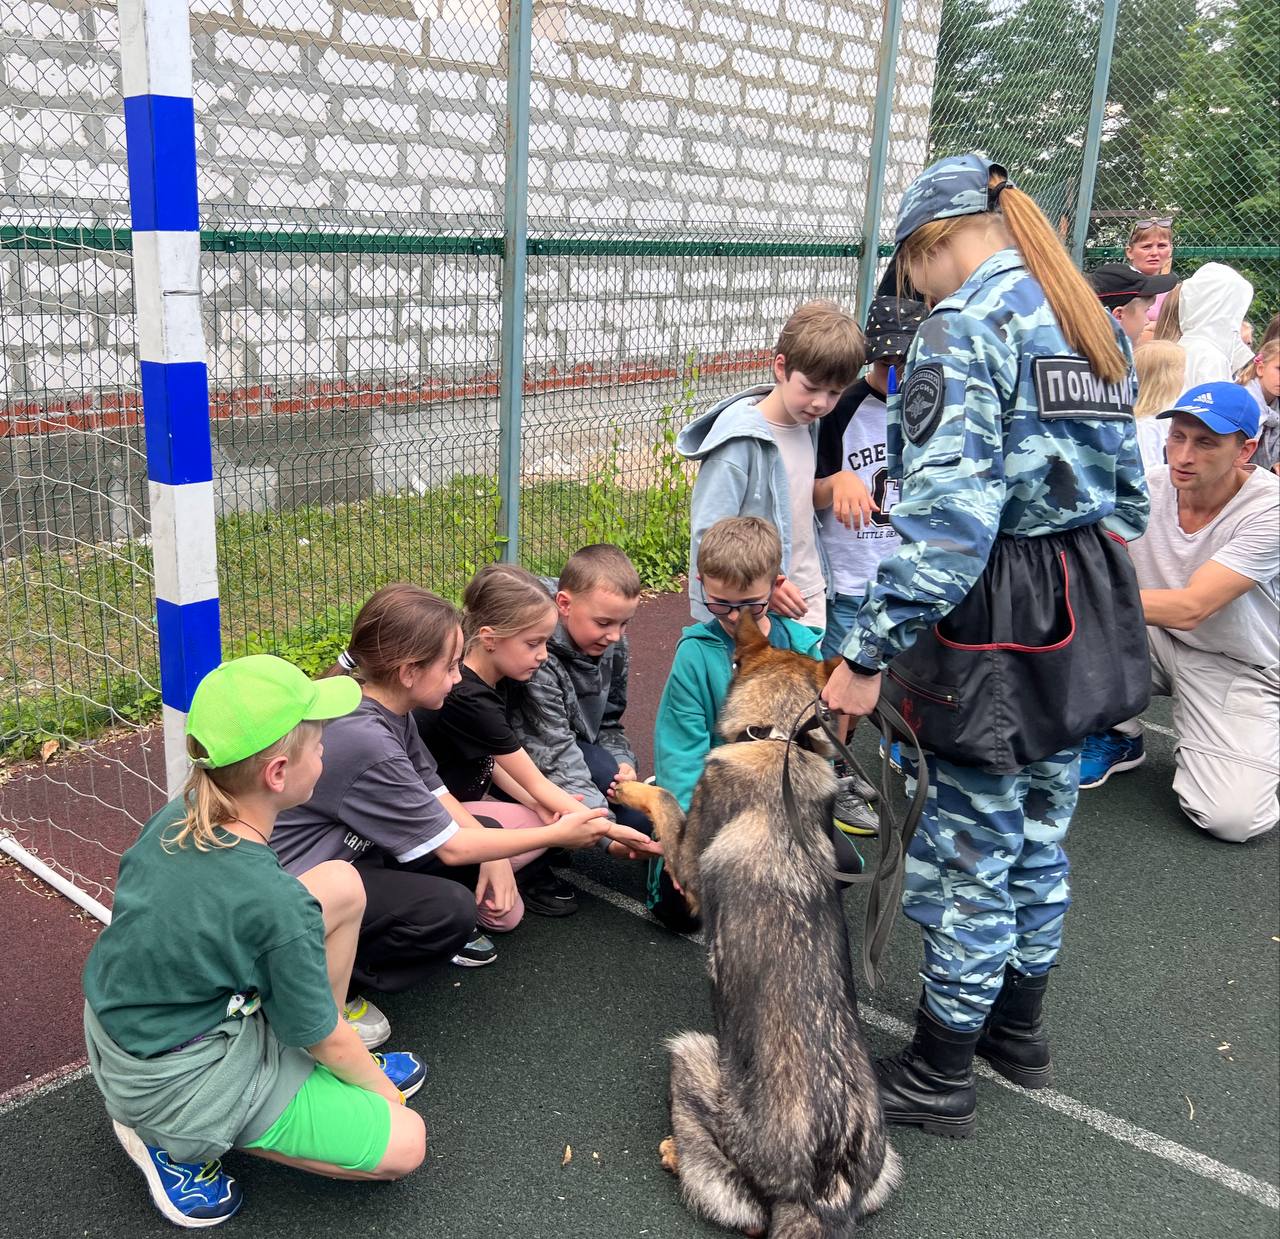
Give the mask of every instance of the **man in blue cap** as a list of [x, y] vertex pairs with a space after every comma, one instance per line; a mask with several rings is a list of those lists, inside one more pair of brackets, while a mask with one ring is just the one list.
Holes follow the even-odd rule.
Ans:
[[[1152, 509], [1146, 535], [1131, 545], [1149, 637], [1154, 693], [1173, 697], [1177, 741], [1174, 786], [1183, 809], [1197, 826], [1223, 841], [1243, 842], [1276, 826], [1277, 788], [1280, 783], [1280, 730], [1276, 727], [1280, 694], [1280, 478], [1249, 463], [1257, 442], [1260, 409], [1245, 388], [1231, 382], [1213, 382], [1192, 388], [1159, 417], [1171, 420], [1166, 465], [1147, 472]], [[1082, 757], [1081, 788], [1098, 787], [1113, 774], [1136, 767], [1145, 759], [1141, 726], [1136, 719], [1089, 738]]]

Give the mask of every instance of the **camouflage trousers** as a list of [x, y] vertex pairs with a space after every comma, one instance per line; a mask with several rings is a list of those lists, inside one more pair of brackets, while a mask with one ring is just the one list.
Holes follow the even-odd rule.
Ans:
[[1062, 846], [1077, 800], [1079, 748], [1072, 748], [1006, 776], [929, 757], [930, 785], [926, 808], [908, 851], [903, 899], [904, 914], [922, 927], [924, 942], [923, 980], [927, 1005], [932, 1014], [949, 1027], [962, 1032], [980, 1029], [1000, 988], [1006, 963], [1027, 975], [1042, 975], [1053, 965], [1061, 945], [1064, 917], [1070, 902], [1067, 857]]

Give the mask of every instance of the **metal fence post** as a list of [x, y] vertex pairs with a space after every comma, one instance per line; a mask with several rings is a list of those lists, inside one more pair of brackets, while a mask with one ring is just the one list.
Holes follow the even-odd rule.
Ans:
[[865, 323], [876, 285], [884, 188], [893, 105], [897, 58], [901, 27], [901, 0], [887, 0], [879, 54], [877, 88], [863, 221], [863, 246], [858, 275], [856, 312], [860, 322]]
[[133, 281], [146, 446], [167, 785], [174, 795], [186, 777], [185, 718], [196, 684], [221, 658], [207, 368], [200, 312], [200, 251], [191, 52], [187, 0], [119, 0], [119, 22], [132, 236]]
[[1106, 108], [1109, 80], [1118, 15], [1119, 0], [1104, 0], [1100, 24], [1098, 53], [1091, 99], [1089, 121], [1082, 158], [1081, 178], [1073, 225], [1072, 254], [1077, 265], [1082, 265], [1091, 214], [1102, 128]]
[[500, 361], [499, 422], [500, 446], [499, 487], [501, 505], [500, 530], [503, 560], [517, 563], [519, 555], [521, 444], [527, 256], [527, 191], [531, 56], [531, 21], [533, 0], [510, 0], [508, 25], [504, 227]]

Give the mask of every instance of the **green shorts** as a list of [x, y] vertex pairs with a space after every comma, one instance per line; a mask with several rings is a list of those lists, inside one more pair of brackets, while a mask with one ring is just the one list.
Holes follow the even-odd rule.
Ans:
[[317, 1065], [282, 1113], [263, 1135], [244, 1147], [272, 1151], [288, 1157], [308, 1159], [355, 1171], [372, 1172], [384, 1157], [390, 1140], [391, 1118], [390, 1103], [382, 1096], [343, 1082], [322, 1065]]

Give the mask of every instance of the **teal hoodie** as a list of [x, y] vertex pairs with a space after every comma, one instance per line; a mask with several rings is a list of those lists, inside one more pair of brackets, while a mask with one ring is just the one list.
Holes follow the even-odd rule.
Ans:
[[[715, 729], [716, 719], [726, 697], [733, 672], [734, 640], [715, 619], [684, 628], [656, 714], [654, 744], [655, 775], [657, 784], [671, 792], [687, 813], [693, 790], [700, 777], [709, 751], [724, 742]], [[775, 648], [792, 650], [818, 660], [822, 636], [799, 622], [770, 613], [768, 640]]]
[[[778, 531], [783, 546], [782, 571], [788, 573], [792, 543], [792, 507], [784, 464], [769, 424], [756, 406], [773, 388], [768, 383], [727, 397], [681, 430], [675, 448], [686, 458], [700, 463], [692, 497], [689, 590], [692, 616], [696, 619], [710, 620], [697, 574], [697, 556], [701, 538], [712, 524], [729, 516], [758, 516], [772, 523]], [[831, 576], [815, 513], [815, 543], [829, 598]], [[816, 445], [818, 430], [816, 421], [809, 429]]]

